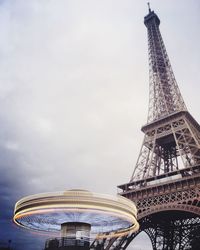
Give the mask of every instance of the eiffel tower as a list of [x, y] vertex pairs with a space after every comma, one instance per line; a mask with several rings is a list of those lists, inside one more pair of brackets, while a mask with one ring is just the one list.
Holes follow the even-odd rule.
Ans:
[[159, 29], [160, 21], [157, 15], [151, 10], [149, 5], [149, 12], [144, 18], [144, 23], [147, 29], [148, 37], [149, 65], [149, 82], [150, 86], [149, 97], [149, 106], [147, 124], [142, 127], [144, 134], [144, 138], [137, 162], [133, 173], [129, 183], [117, 186], [121, 191], [119, 194], [134, 201], [138, 208], [138, 217], [140, 225], [139, 232], [120, 238], [114, 238], [108, 241], [98, 242], [99, 249], [126, 249], [130, 242], [142, 231], [148, 235], [152, 244], [153, 250], [182, 250], [191, 249], [195, 250], [200, 249], [200, 126], [188, 111], [182, 97], [174, 76], [161, 34]]

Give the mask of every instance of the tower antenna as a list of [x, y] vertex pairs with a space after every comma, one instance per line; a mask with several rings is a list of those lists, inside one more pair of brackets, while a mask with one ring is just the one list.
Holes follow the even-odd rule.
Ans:
[[148, 7], [149, 11], [149, 14], [151, 12], [150, 3], [151, 2], [147, 2]]

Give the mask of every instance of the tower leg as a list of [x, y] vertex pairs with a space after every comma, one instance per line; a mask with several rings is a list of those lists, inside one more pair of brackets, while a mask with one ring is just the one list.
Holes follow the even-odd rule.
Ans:
[[183, 214], [177, 213], [172, 218], [172, 212], [162, 213], [161, 216], [152, 216], [145, 222], [143, 227], [143, 231], [145, 231], [149, 237], [152, 243], [153, 250], [198, 250], [200, 245], [200, 217], [190, 216], [187, 219]]

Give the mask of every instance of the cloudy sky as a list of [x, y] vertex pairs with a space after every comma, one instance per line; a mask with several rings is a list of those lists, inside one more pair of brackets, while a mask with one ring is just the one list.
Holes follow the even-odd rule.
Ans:
[[[148, 62], [146, 29], [143, 23], [143, 18], [147, 13], [146, 0], [13, 0], [0, 0], [0, 163], [0, 242], [12, 239], [12, 243], [16, 250], [41, 250], [44, 244], [44, 238], [35, 246], [32, 242], [42, 237], [17, 228], [12, 222], [13, 209], [16, 201], [24, 196], [41, 192], [57, 191], [75, 188], [81, 188], [116, 195], [118, 185], [129, 181], [141, 146], [143, 135], [139, 128], [146, 123], [148, 104]], [[184, 99], [189, 110], [196, 120], [200, 122], [199, 101], [200, 83], [200, 14], [200, 2], [196, 0], [151, 0], [151, 6], [161, 19], [161, 31], [177, 81]], [[148, 243], [144, 244], [140, 237], [133, 242], [129, 249], [140, 250], [150, 250]]]

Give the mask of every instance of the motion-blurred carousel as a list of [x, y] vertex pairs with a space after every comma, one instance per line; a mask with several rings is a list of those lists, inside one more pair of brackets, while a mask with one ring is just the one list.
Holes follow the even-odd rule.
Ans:
[[45, 242], [45, 249], [54, 250], [52, 249], [67, 250], [71, 249], [80, 250], [87, 250], [90, 248], [90, 244], [96, 239], [100, 239], [118, 237], [137, 231], [139, 227], [137, 220], [137, 211], [133, 202], [121, 196], [112, 196], [94, 193], [83, 190], [71, 190], [63, 192], [47, 193], [34, 195], [23, 198], [16, 203], [14, 213], [14, 222], [19, 226], [39, 232], [44, 232], [53, 237]]

